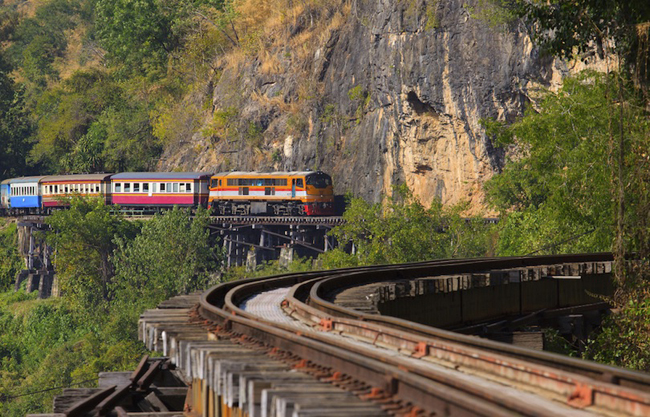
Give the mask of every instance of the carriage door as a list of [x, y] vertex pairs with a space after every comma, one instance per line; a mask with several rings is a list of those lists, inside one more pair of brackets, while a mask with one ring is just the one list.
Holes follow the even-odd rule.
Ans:
[[294, 198], [296, 197], [296, 179], [292, 179], [292, 186], [291, 197]]

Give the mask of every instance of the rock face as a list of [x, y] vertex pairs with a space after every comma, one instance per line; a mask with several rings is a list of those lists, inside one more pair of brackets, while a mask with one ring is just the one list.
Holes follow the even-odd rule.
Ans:
[[213, 128], [200, 130], [191, 137], [190, 145], [169, 147], [162, 169], [176, 167], [213, 171], [237, 169], [321, 169], [333, 175], [336, 192], [340, 194], [350, 191], [371, 201], [379, 201], [382, 195], [390, 194], [392, 185], [406, 183], [425, 204], [438, 197], [447, 205], [468, 199], [475, 212], [484, 206], [480, 185], [503, 165], [503, 151], [494, 148], [479, 121], [489, 117], [510, 121], [521, 115], [533, 88], [550, 85], [567, 68], [559, 68], [558, 63], [540, 57], [521, 25], [515, 24], [492, 27], [485, 20], [472, 17], [478, 6], [467, 0], [358, 0], [351, 3], [336, 1], [319, 9], [305, 9], [286, 25], [285, 42], [276, 42], [250, 59], [220, 60], [221, 76], [212, 86], [213, 107], [204, 124]]

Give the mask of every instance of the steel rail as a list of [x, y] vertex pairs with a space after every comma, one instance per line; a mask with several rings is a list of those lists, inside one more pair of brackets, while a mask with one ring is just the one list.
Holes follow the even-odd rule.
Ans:
[[[562, 356], [489, 341], [416, 324], [404, 320], [361, 313], [334, 304], [318, 297], [318, 288], [329, 283], [330, 289], [343, 285], [350, 286], [350, 274], [342, 274], [322, 280], [314, 280], [294, 286], [286, 297], [285, 309], [295, 318], [299, 316], [326, 331], [358, 337], [378, 345], [391, 348], [415, 357], [425, 357], [436, 362], [444, 362], [447, 366], [458, 367], [493, 376], [493, 380], [509, 380], [512, 385], [524, 384], [534, 388], [541, 387], [560, 398], [567, 398], [569, 403], [603, 408], [610, 411], [638, 415], [650, 414], [650, 375]], [[338, 316], [330, 315], [331, 311], [344, 312]], [[308, 292], [308, 300], [314, 307], [304, 304]], [[459, 268], [458, 273], [466, 272], [470, 269]], [[355, 319], [343, 318], [355, 315]]]
[[[528, 349], [512, 345], [504, 344], [481, 338], [471, 337], [457, 333], [415, 323], [393, 317], [368, 314], [347, 308], [336, 304], [327, 299], [327, 294], [338, 288], [349, 285], [351, 276], [343, 273], [315, 283], [307, 290], [305, 286], [293, 288], [286, 300], [295, 307], [307, 300], [304, 294], [308, 290], [309, 305], [320, 311], [319, 318], [324, 318], [322, 314], [335, 317], [348, 317], [368, 323], [387, 326], [410, 334], [436, 338], [496, 352], [528, 361], [544, 365], [551, 365], [557, 368], [618, 385], [643, 390], [650, 390], [650, 375], [624, 369], [547, 352]], [[581, 263], [599, 261], [612, 261], [612, 254], [595, 254], [585, 258], [554, 258], [568, 260], [571, 264], [578, 259]], [[471, 272], [479, 272], [471, 269], [457, 269], [456, 273]], [[536, 266], [527, 261], [528, 266]], [[427, 276], [431, 275], [428, 270]], [[302, 292], [302, 296], [297, 295]]]
[[[379, 388], [391, 396], [395, 395], [406, 401], [410, 401], [425, 409], [461, 415], [513, 415], [512, 407], [519, 412], [516, 405], [505, 395], [498, 395], [500, 401], [495, 402], [493, 398], [482, 398], [476, 396], [481, 392], [477, 387], [470, 384], [460, 384], [461, 388], [455, 387], [448, 380], [442, 383], [405, 371], [406, 364], [400, 367], [383, 363], [381, 358], [372, 358], [372, 353], [367, 350], [352, 352], [346, 343], [332, 345], [332, 340], [327, 340], [323, 337], [307, 337], [289, 326], [271, 325], [258, 318], [252, 317], [233, 303], [231, 287], [238, 296], [242, 296], [242, 287], [249, 294], [260, 290], [284, 286], [300, 281], [329, 274], [329, 270], [315, 273], [281, 275], [265, 279], [253, 279], [220, 285], [201, 295], [199, 311], [202, 316], [217, 323], [224, 329], [234, 333], [247, 335], [255, 339], [306, 358], [312, 362], [345, 371], [344, 373]], [[526, 406], [528, 415], [537, 415], [533, 406]], [[348, 268], [348, 270], [371, 270], [375, 267]], [[503, 405], [512, 405], [509, 409]]]
[[[310, 289], [322, 287], [324, 282], [336, 282], [336, 285], [351, 285], [351, 279], [357, 285], [360, 281], [373, 282], [384, 280], [423, 276], [431, 276], [433, 268], [437, 274], [477, 272], [489, 269], [503, 269], [554, 264], [611, 260], [611, 254], [600, 254], [596, 255], [575, 255], [560, 257], [555, 256], [455, 261], [440, 261], [396, 266], [353, 268], [342, 271], [329, 271], [305, 274], [280, 275], [266, 280], [255, 279], [231, 283], [216, 287], [202, 296], [200, 309], [202, 314], [220, 324], [226, 329], [247, 334], [275, 345], [280, 342], [275, 336], [269, 339], [269, 333], [258, 330], [250, 322], [257, 323], [261, 327], [269, 327], [263, 320], [251, 316], [238, 307], [239, 303], [251, 294], [268, 289], [283, 286], [290, 286], [304, 281], [320, 279], [329, 275], [329, 280], [320, 281]], [[597, 388], [595, 392], [601, 396], [608, 395], [619, 400], [627, 394], [611, 384], [596, 383], [583, 377], [564, 377], [561, 393], [573, 395], [574, 402], [583, 401], [584, 387]], [[478, 392], [466, 383], [449, 380], [447, 375], [429, 371], [421, 371], [422, 377], [450, 385], [461, 391], [481, 398], [486, 401], [494, 399], [494, 393]], [[497, 394], [499, 404], [513, 411], [535, 416], [535, 411], [530, 409], [530, 405], [512, 401]], [[299, 334], [299, 340], [309, 340], [321, 342], [332, 342], [317, 334]], [[639, 395], [632, 393], [632, 402], [643, 407], [648, 398], [643, 392]], [[294, 335], [296, 329], [277, 324], [272, 327]], [[402, 360], [391, 360], [397, 368], [408, 369], [409, 365]], [[386, 362], [385, 358], [379, 357], [362, 349], [361, 355], [367, 358], [374, 356], [376, 360]], [[344, 369], [349, 370], [354, 375], [355, 364], [348, 361]], [[319, 356], [313, 351], [306, 356], [312, 359]], [[494, 350], [499, 350], [496, 343], [490, 341]], [[417, 329], [426, 335], [427, 329]], [[426, 407], [435, 405], [419, 402]], [[422, 399], [423, 392], [415, 397]], [[416, 346], [421, 346], [421, 337]], [[247, 321], [246, 325], [242, 325], [242, 320]], [[410, 369], [411, 374], [418, 371]], [[237, 289], [230, 291], [236, 285]], [[310, 311], [316, 315], [321, 314]]]

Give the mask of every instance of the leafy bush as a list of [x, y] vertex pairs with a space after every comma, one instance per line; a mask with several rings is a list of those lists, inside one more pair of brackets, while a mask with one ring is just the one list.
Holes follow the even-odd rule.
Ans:
[[[395, 189], [394, 197], [385, 204], [370, 204], [359, 198], [352, 198], [344, 215], [346, 223], [333, 229], [330, 233], [338, 240], [340, 247], [321, 255], [322, 263], [326, 268], [361, 265], [411, 262], [442, 258], [485, 256], [490, 250], [490, 235], [491, 227], [481, 219], [467, 219], [462, 216], [465, 207], [461, 205], [445, 209], [439, 201], [434, 201], [428, 209], [419, 202], [406, 187], [402, 186]], [[347, 254], [344, 250], [345, 246], [354, 246], [352, 255]]]
[[0, 259], [3, 259], [0, 263], [0, 292], [8, 291], [11, 288], [17, 273], [24, 267], [23, 262], [18, 252], [17, 241], [17, 228], [15, 223], [10, 223], [2, 219], [2, 226], [0, 226]]

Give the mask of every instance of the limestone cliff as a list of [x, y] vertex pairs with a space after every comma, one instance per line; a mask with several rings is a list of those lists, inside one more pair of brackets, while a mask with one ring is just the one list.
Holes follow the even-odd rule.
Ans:
[[556, 61], [542, 58], [520, 24], [490, 26], [485, 19], [474, 18], [477, 8], [474, 0], [374, 0], [307, 2], [287, 2], [281, 14], [263, 1], [248, 0], [246, 4], [257, 3], [258, 24], [262, 27], [254, 47], [242, 45], [215, 60], [220, 75], [208, 84], [213, 106], [201, 116], [200, 125], [184, 142], [168, 147], [160, 169], [177, 168], [216, 171], [237, 169], [252, 170], [321, 169], [333, 175], [337, 194], [350, 191], [374, 202], [390, 192], [393, 184], [406, 183], [425, 204], [438, 196], [446, 205], [469, 199], [475, 212], [483, 206], [480, 185], [503, 165], [503, 151], [494, 148], [479, 121], [489, 117], [510, 121], [521, 115], [535, 88], [555, 84], [567, 69]]

